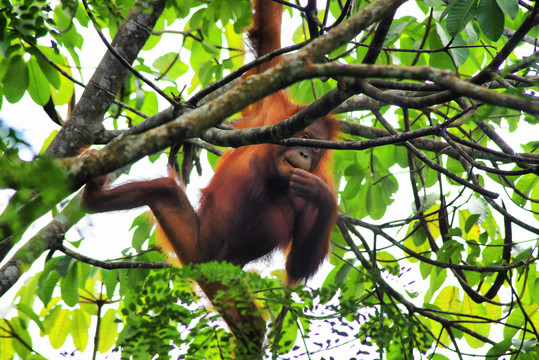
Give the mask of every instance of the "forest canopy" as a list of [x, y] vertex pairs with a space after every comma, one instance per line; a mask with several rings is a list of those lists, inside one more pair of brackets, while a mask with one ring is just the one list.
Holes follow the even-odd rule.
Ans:
[[[539, 223], [539, 153], [538, 48], [539, 0], [468, 0], [284, 1], [282, 49], [257, 59], [243, 41], [252, 21], [252, 4], [247, 0], [172, 1], [0, 0], [0, 16], [0, 359], [72, 357], [143, 359], [155, 358], [228, 359], [236, 356], [241, 345], [195, 284], [204, 278], [230, 284], [227, 296], [235, 299], [251, 293], [268, 324], [261, 357], [274, 359], [335, 357], [397, 359], [537, 359], [539, 355], [539, 273], [537, 268]], [[207, 179], [225, 149], [265, 143], [328, 149], [332, 155], [331, 175], [337, 191], [339, 211], [328, 259], [312, 282], [287, 287], [281, 258], [259, 263], [249, 272], [227, 263], [213, 262], [182, 267], [172, 266], [157, 245], [156, 225], [148, 211], [107, 214], [112, 228], [117, 217], [129, 217], [120, 240], [107, 229], [100, 229], [105, 244], [97, 256], [85, 252], [95, 240], [80, 198], [84, 184], [99, 175], [138, 181], [129, 170], [145, 163], [142, 174], [165, 173], [170, 165], [189, 189], [204, 186], [193, 181], [198, 173]], [[267, 96], [286, 88], [292, 102], [306, 106], [305, 111], [272, 126], [238, 129], [233, 126], [241, 111]], [[339, 135], [336, 140], [301, 139], [293, 136], [329, 112], [338, 121]], [[251, 77], [247, 71], [282, 54], [280, 65]], [[87, 63], [94, 53], [88, 42], [105, 54], [97, 63]], [[25, 121], [32, 125], [31, 141], [20, 125]], [[29, 108], [35, 114], [29, 119], [20, 115]], [[31, 160], [23, 154], [34, 148]]]

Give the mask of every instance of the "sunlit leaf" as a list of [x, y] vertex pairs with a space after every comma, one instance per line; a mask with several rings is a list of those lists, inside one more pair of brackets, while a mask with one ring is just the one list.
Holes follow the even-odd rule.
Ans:
[[[478, 303], [474, 301], [465, 293], [462, 303], [462, 309], [463, 313], [468, 314], [472, 314], [483, 317], [488, 317], [487, 309], [484, 303]], [[490, 332], [490, 323], [479, 322], [475, 322], [472, 324], [470, 324], [470, 329], [484, 336], [488, 337]], [[480, 341], [475, 337], [468, 334], [464, 333], [464, 337], [469, 345], [473, 348], [477, 349], [483, 346], [484, 342]]]
[[441, 309], [445, 311], [458, 313], [462, 311], [462, 301], [460, 300], [459, 289], [453, 286], [447, 286], [441, 290], [434, 303], [437, 306]]
[[118, 323], [114, 320], [116, 320], [116, 311], [113, 309], [108, 309], [103, 317], [102, 317], [99, 330], [99, 340], [98, 350], [100, 353], [104, 353], [108, 351], [115, 343], [117, 335]]
[[158, 57], [153, 63], [153, 67], [157, 69], [161, 74], [166, 76], [175, 80], [182, 75], [188, 70], [188, 66], [182, 62], [180, 58], [178, 53], [171, 52]]
[[68, 334], [71, 325], [70, 312], [58, 306], [46, 316], [44, 321], [44, 325], [46, 329], [46, 334], [48, 335], [50, 343], [53, 348], [58, 349], [64, 344]]
[[36, 104], [43, 106], [47, 103], [51, 96], [49, 82], [43, 73], [40, 67], [35, 59], [33, 59], [27, 63], [29, 74], [29, 82], [28, 91], [30, 95]]
[[80, 352], [84, 351], [88, 343], [88, 339], [89, 335], [88, 332], [89, 324], [87, 318], [81, 309], [75, 309], [72, 314], [72, 320], [70, 332], [75, 346]]

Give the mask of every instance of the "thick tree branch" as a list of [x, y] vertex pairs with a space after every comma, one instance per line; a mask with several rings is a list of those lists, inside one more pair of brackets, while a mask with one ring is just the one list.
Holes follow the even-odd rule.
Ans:
[[[100, 63], [68, 120], [57, 135], [47, 150], [47, 154], [57, 157], [75, 156], [80, 149], [92, 145], [94, 137], [102, 128], [102, 119], [124, 82], [128, 69], [121, 64], [115, 56], [107, 52]], [[119, 28], [112, 45], [121, 57], [131, 65], [151, 34], [148, 29], [152, 29], [163, 10], [166, 2], [165, 0], [156, 0], [151, 2], [141, 2], [132, 8], [123, 25]]]
[[[284, 88], [301, 78], [301, 69], [307, 65], [305, 61], [313, 57], [310, 52], [331, 51], [339, 47], [342, 42], [346, 43], [367, 26], [377, 21], [403, 2], [402, 0], [379, 0], [363, 9], [347, 21], [334, 29], [329, 33], [314, 40], [301, 50], [282, 61], [275, 67], [262, 74], [251, 77], [216, 99], [188, 113], [161, 127], [153, 129], [142, 134], [124, 139], [92, 156], [82, 159], [67, 159], [62, 162], [74, 176], [76, 185], [82, 184], [86, 179], [107, 173], [115, 169], [138, 160], [144, 156], [161, 150], [173, 144], [199, 135], [203, 131], [219, 124], [226, 118], [268, 95]], [[291, 126], [286, 122], [280, 123], [273, 131], [279, 134], [279, 138], [285, 138], [307, 126], [319, 117], [322, 109], [327, 112], [351, 96], [353, 92], [341, 92], [336, 90], [329, 93], [319, 105], [321, 107], [310, 107], [298, 116], [308, 120]], [[319, 111], [316, 115], [313, 110]]]

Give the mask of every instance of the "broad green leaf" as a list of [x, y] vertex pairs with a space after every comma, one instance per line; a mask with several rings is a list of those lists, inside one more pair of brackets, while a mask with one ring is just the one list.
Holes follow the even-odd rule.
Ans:
[[320, 300], [322, 304], [326, 304], [328, 302], [333, 299], [337, 291], [345, 282], [348, 275], [350, 271], [353, 267], [347, 263], [343, 263], [341, 259], [339, 259], [339, 266], [335, 266], [326, 277], [320, 289]]
[[468, 233], [471, 231], [473, 226], [476, 225], [481, 215], [482, 214], [472, 214], [466, 219], [465, 228], [465, 232]]
[[[69, 103], [73, 97], [75, 91], [73, 82], [64, 76], [60, 76], [60, 86], [56, 89], [52, 89], [51, 92], [54, 104], [57, 106], [63, 105]], [[71, 70], [65, 66], [61, 68], [69, 74], [71, 74]]]
[[[487, 302], [485, 302], [486, 313], [486, 317], [495, 320], [499, 319], [502, 315], [502, 307], [498, 306], [498, 305]], [[497, 295], [496, 295], [493, 300], [495, 301], [499, 301], [499, 299]]]
[[537, 278], [533, 286], [530, 291], [530, 298], [535, 304], [539, 304], [539, 278]]
[[498, 5], [496, 0], [480, 0], [477, 9], [477, 18], [480, 26], [482, 30], [486, 37], [493, 41], [497, 41], [502, 34], [504, 26], [504, 16], [502, 11]]
[[436, 239], [441, 235], [439, 219], [440, 213], [439, 214], [440, 205], [435, 203], [432, 207], [428, 208], [428, 209], [425, 213], [426, 217], [427, 225], [431, 234], [434, 239]]
[[354, 302], [358, 301], [361, 297], [365, 288], [363, 277], [360, 272], [354, 269], [349, 273], [346, 283], [345, 282], [342, 300]]
[[376, 253], [376, 258], [380, 265], [385, 269], [391, 274], [395, 276], [399, 276], [400, 274], [400, 268], [399, 264], [394, 255], [393, 255], [388, 252], [384, 251], [380, 251]]
[[[141, 50], [144, 52], [152, 50], [153, 48], [159, 44], [162, 39], [162, 35], [157, 35], [153, 32], [144, 45], [143, 49]], [[153, 29], [154, 32], [164, 30], [165, 28], [165, 16], [161, 16], [157, 21]]]
[[152, 216], [150, 212], [144, 212], [136, 217], [133, 221], [129, 230], [136, 229], [133, 233], [132, 245], [138, 252], [142, 252], [142, 245], [148, 240], [152, 226], [153, 221]]
[[444, 262], [448, 262], [452, 259], [454, 252], [459, 251], [460, 251], [462, 247], [458, 245], [460, 245], [457, 241], [453, 240], [449, 240], [445, 242], [444, 242], [442, 246], [436, 253], [438, 260]]
[[40, 272], [26, 282], [25, 286], [21, 287], [17, 293], [17, 297], [19, 297], [18, 305], [23, 304], [29, 307], [32, 307], [36, 298], [40, 274]]
[[[43, 143], [39, 152], [39, 154], [43, 154], [52, 142], [58, 133], [58, 130], [53, 130], [45, 139]], [[54, 99], [54, 96], [53, 97]]]
[[[428, 60], [430, 66], [437, 68], [448, 69], [453, 70], [454, 66], [452, 61], [449, 55], [444, 51], [439, 51], [429, 55]], [[443, 29], [440, 25], [436, 24], [436, 31], [430, 31], [428, 38], [430, 48], [435, 49], [440, 49], [444, 47], [443, 40], [440, 35], [445, 33]]]
[[16, 306], [19, 313], [19, 314], [23, 314], [27, 316], [31, 319], [37, 324], [41, 331], [45, 331], [44, 325], [38, 315], [38, 314], [35, 313], [31, 307], [27, 305], [22, 303], [18, 303]]
[[63, 277], [67, 276], [69, 270], [75, 260], [70, 257], [66, 256], [63, 256], [59, 258], [54, 262], [54, 267], [57, 272]]
[[117, 329], [119, 324], [116, 321], [116, 310], [112, 309], [108, 309], [104, 316], [102, 318], [100, 323], [99, 334], [99, 339], [98, 350], [100, 353], [104, 353], [108, 351], [115, 344], [118, 333]]
[[[225, 37], [228, 47], [230, 48], [243, 50], [243, 39], [241, 35], [237, 33], [233, 30], [234, 24], [228, 23], [225, 27]], [[245, 57], [244, 56], [244, 52], [238, 52], [237, 54], [233, 52], [233, 55], [239, 55], [237, 56], [233, 56], [231, 59], [233, 63], [233, 68], [235, 69], [240, 67], [244, 62]]]
[[170, 52], [163, 55], [158, 58], [153, 62], [152, 66], [158, 70], [160, 74], [168, 77], [175, 80], [179, 77], [187, 72], [188, 66], [184, 63], [181, 60], [178, 53]]
[[281, 337], [279, 340], [279, 353], [285, 354], [291, 351], [296, 342], [296, 340], [298, 333], [298, 326], [295, 317], [291, 311], [288, 311], [284, 319], [281, 333]]
[[37, 62], [38, 63], [41, 70], [46, 77], [49, 82], [54, 88], [59, 89], [61, 84], [61, 80], [60, 78], [61, 76], [58, 71], [49, 64], [41, 55], [38, 54], [34, 56], [34, 57]]
[[[431, 303], [432, 298], [436, 292], [443, 286], [447, 277], [447, 269], [441, 269], [433, 267], [429, 277], [429, 287], [425, 295], [425, 303]], [[439, 307], [441, 306], [435, 302], [434, 304]]]
[[[537, 183], [539, 179], [536, 175], [530, 174], [526, 174], [521, 177], [515, 184], [520, 193], [527, 197], [529, 197], [533, 189]], [[522, 197], [518, 192], [514, 191], [513, 192], [512, 200], [520, 206], [524, 206], [528, 202], [527, 198]]]
[[468, 58], [470, 53], [470, 49], [465, 46], [469, 44], [464, 40], [464, 39], [460, 33], [454, 37], [452, 44], [452, 48], [450, 50], [451, 55], [452, 55], [456, 65], [460, 66], [465, 63]]
[[202, 64], [198, 74], [198, 78], [200, 79], [200, 83], [203, 85], [207, 85], [208, 84], [212, 81], [213, 78], [214, 64], [210, 61], [207, 62]]
[[457, 313], [462, 311], [462, 301], [460, 300], [459, 289], [453, 286], [447, 286], [441, 290], [434, 303], [436, 306], [445, 311], [451, 312], [455, 312]]
[[15, 340], [13, 343], [13, 347], [17, 354], [23, 359], [28, 359], [30, 356], [33, 342], [27, 326], [23, 323], [25, 322], [17, 321], [20, 319], [15, 319], [9, 322], [10, 327], [13, 331], [15, 336]]
[[[470, 298], [466, 293], [463, 299], [461, 311], [465, 314], [473, 314], [482, 317], [489, 317], [484, 303], [477, 303]], [[473, 322], [467, 325], [471, 330], [488, 337], [490, 330], [490, 324], [482, 322]], [[471, 348], [477, 349], [485, 345], [485, 343], [470, 335], [464, 332], [464, 337]]]
[[336, 284], [340, 284], [345, 282], [348, 277], [348, 275], [353, 267], [348, 263], [344, 263], [340, 268], [334, 268], [339, 271], [334, 275], [334, 283]]
[[471, 19], [476, 16], [477, 10], [477, 0], [455, 0], [455, 3], [450, 10], [448, 14], [446, 22], [448, 31], [451, 36], [456, 36], [466, 25]]
[[70, 15], [66, 14], [61, 6], [56, 6], [53, 13], [53, 19], [58, 28], [63, 29], [61, 30], [66, 29], [72, 25], [72, 20]]
[[367, 185], [366, 198], [366, 203], [367, 211], [369, 215], [372, 219], [377, 220], [381, 218], [385, 214], [386, 208], [382, 194], [381, 190], [381, 186], [376, 185], [372, 184]]
[[62, 298], [67, 305], [73, 307], [78, 303], [79, 297], [78, 275], [79, 267], [77, 263], [73, 263], [68, 272], [66, 276], [62, 278], [61, 283], [61, 292]]
[[7, 71], [3, 79], [3, 85], [4, 95], [9, 103], [17, 103], [22, 98], [28, 87], [29, 83], [29, 71], [27, 65], [21, 57], [17, 55], [12, 57], [8, 64]]
[[437, 353], [436, 353], [432, 356], [431, 360], [448, 360], [450, 359], [445, 356], [441, 354]]
[[[532, 208], [534, 218], [539, 220], [539, 203], [535, 202], [531, 202], [531, 210]], [[531, 198], [534, 199], [539, 199], [539, 183], [537, 182], [536, 182], [531, 192]]]
[[518, 0], [496, 0], [497, 3], [503, 12], [505, 14], [511, 18], [511, 19], [515, 19], [518, 14]]
[[345, 199], [351, 199], [355, 197], [358, 193], [363, 185], [362, 182], [364, 178], [366, 173], [364, 168], [360, 167], [356, 162], [346, 168], [344, 171], [344, 174], [346, 178], [346, 184], [344, 189], [341, 193], [341, 196]]
[[105, 284], [106, 292], [108, 297], [111, 298], [113, 297], [117, 288], [119, 280], [118, 279], [118, 273], [115, 271], [108, 270], [104, 269], [100, 270], [102, 274], [103, 282]]
[[36, 104], [43, 106], [49, 101], [51, 95], [49, 82], [41, 70], [41, 69], [36, 60], [33, 58], [27, 63], [29, 72], [29, 81], [28, 92]]
[[44, 321], [44, 325], [46, 330], [45, 334], [48, 335], [51, 346], [55, 349], [58, 349], [64, 344], [70, 329], [71, 322], [70, 315], [70, 311], [57, 306], [45, 317]]
[[513, 326], [504, 326], [503, 331], [503, 339], [508, 340], [512, 339], [517, 332], [519, 328], [524, 324], [525, 319], [520, 308], [515, 308], [512, 312], [507, 319], [507, 324], [512, 325]]
[[[0, 360], [12, 360], [13, 358], [14, 353], [13, 342], [13, 338], [9, 336], [7, 336], [1, 329], [0, 331]], [[2, 323], [3, 322], [7, 321], [3, 319], [0, 323], [0, 329], [6, 326], [6, 325]]]
[[48, 261], [45, 266], [44, 270], [41, 274], [39, 280], [39, 284], [37, 292], [40, 299], [43, 302], [44, 306], [48, 306], [51, 300], [53, 292], [57, 285], [60, 278], [60, 274], [55, 270], [55, 263], [58, 258], [55, 258]]
[[[156, 114], [158, 111], [158, 103], [157, 96], [155, 92], [144, 91], [144, 100], [140, 109], [143, 113], [148, 114]], [[143, 120], [142, 118], [141, 121]]]
[[72, 313], [72, 320], [70, 332], [75, 346], [80, 352], [84, 351], [88, 343], [88, 336], [89, 338], [88, 330], [90, 325], [87, 319], [89, 319], [89, 315], [88, 318], [81, 309], [75, 309]]
[[[430, 247], [427, 241], [426, 233], [424, 228], [420, 226], [418, 221], [414, 219], [410, 224], [408, 228], [407, 235], [414, 231], [412, 235], [409, 236], [404, 240], [403, 245], [413, 251], [417, 253], [422, 253], [430, 250]], [[413, 263], [419, 261], [419, 260], [409, 255], [408, 260]]]

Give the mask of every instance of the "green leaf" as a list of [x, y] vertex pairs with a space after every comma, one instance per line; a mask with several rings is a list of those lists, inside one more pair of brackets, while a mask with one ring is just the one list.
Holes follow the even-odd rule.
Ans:
[[16, 335], [16, 339], [13, 343], [13, 346], [17, 354], [23, 359], [29, 359], [30, 357], [32, 345], [32, 337], [31, 337], [27, 327], [24, 322], [18, 321], [20, 319], [14, 319], [8, 323], [10, 323], [11, 327]]
[[138, 252], [142, 252], [142, 245], [148, 240], [150, 233], [151, 228], [150, 221], [152, 215], [148, 212], [144, 212], [136, 217], [133, 221], [130, 230], [135, 229], [133, 233], [132, 245]]
[[[0, 359], [4, 360], [4, 359], [8, 360], [12, 359], [14, 355], [13, 340], [15, 338], [12, 338], [8, 336], [4, 336], [4, 332], [0, 332], [1, 336], [0, 337]], [[7, 320], [3, 319], [2, 319], [0, 323], [0, 327], [6, 328], [6, 321]]]
[[34, 57], [37, 62], [38, 63], [41, 70], [46, 77], [48, 81], [54, 88], [59, 89], [61, 84], [61, 81], [59, 72], [48, 63], [43, 57], [39, 55], [35, 55]]
[[384, 251], [380, 251], [376, 253], [376, 258], [380, 265], [385, 269], [391, 274], [395, 276], [399, 276], [400, 274], [400, 268], [399, 264], [394, 255], [393, 255], [388, 252]]
[[71, 322], [70, 315], [70, 311], [57, 306], [45, 317], [44, 321], [44, 325], [46, 329], [46, 334], [48, 335], [50, 344], [54, 349], [58, 349], [64, 344], [66, 339], [69, 332]]
[[344, 263], [340, 268], [337, 268], [338, 270], [336, 274], [335, 273], [334, 282], [336, 284], [340, 284], [345, 282], [347, 278], [349, 273], [353, 267], [348, 263]]
[[451, 55], [452, 55], [456, 65], [460, 66], [464, 64], [468, 58], [470, 53], [470, 49], [466, 47], [467, 43], [464, 39], [460, 33], [453, 38], [452, 46], [458, 48], [451, 48], [450, 51]]
[[203, 85], [207, 85], [208, 84], [213, 80], [214, 64], [210, 61], [207, 62], [203, 63], [198, 74], [198, 78], [200, 79], [200, 83]]
[[58, 258], [53, 258], [46, 263], [43, 271], [40, 276], [38, 284], [38, 291], [37, 289], [38, 296], [45, 306], [47, 306], [52, 298], [52, 294], [58, 283], [60, 275], [55, 269], [55, 264]]
[[[537, 176], [533, 174], [528, 174], [523, 176], [518, 180], [516, 184], [516, 188], [525, 196], [529, 197], [532, 191], [536, 186], [539, 180]], [[515, 191], [514, 191], [512, 196], [512, 200], [516, 202], [520, 206], [524, 206], [528, 200]]]
[[278, 350], [280, 354], [285, 354], [291, 351], [296, 342], [296, 340], [298, 333], [298, 326], [295, 317], [291, 311], [288, 311], [283, 321], [283, 325], [281, 333], [281, 337], [279, 340], [279, 346]]
[[28, 87], [29, 83], [29, 71], [27, 66], [21, 56], [17, 55], [12, 57], [7, 67], [7, 71], [3, 79], [3, 87], [6, 100], [11, 103], [17, 103], [21, 99]]
[[28, 91], [31, 97], [37, 105], [44, 106], [49, 100], [51, 95], [50, 90], [50, 86], [48, 81], [37, 62], [33, 57], [27, 64], [29, 72], [29, 82]]
[[[532, 208], [534, 218], [539, 220], [539, 203], [535, 202], [531, 202], [531, 210]], [[535, 182], [535, 183], [531, 192], [531, 198], [534, 199], [538, 199], [539, 197], [539, 182]]]
[[54, 267], [57, 272], [63, 277], [67, 276], [69, 270], [71, 266], [74, 261], [73, 259], [67, 256], [63, 256], [57, 259], [54, 263]]
[[67, 305], [72, 307], [76, 305], [79, 299], [78, 272], [78, 268], [77, 263], [73, 263], [68, 272], [66, 276], [62, 278], [61, 285], [61, 292], [62, 298]]
[[475, 17], [477, 10], [477, 0], [453, 0], [456, 1], [454, 5], [450, 10], [446, 21], [448, 33], [452, 36], [456, 36], [466, 25], [471, 20]]
[[470, 232], [472, 228], [478, 221], [481, 215], [482, 214], [472, 214], [466, 219], [465, 226], [465, 231], [466, 233]]
[[497, 3], [503, 12], [505, 14], [511, 18], [511, 19], [515, 19], [518, 14], [518, 0], [496, 0]]
[[458, 287], [452, 286], [447, 286], [441, 290], [436, 299], [434, 304], [442, 310], [450, 312], [455, 312], [457, 313], [462, 311], [461, 306], [462, 308], [462, 303], [460, 299], [460, 292]]
[[[437, 291], [443, 286], [445, 281], [447, 277], [447, 269], [441, 269], [441, 271], [436, 271], [436, 270], [431, 272], [429, 278], [429, 286], [427, 291], [425, 295], [425, 300], [424, 300], [426, 304], [431, 303], [432, 298]], [[440, 306], [436, 302], [435, 305]], [[438, 300], [440, 297], [438, 295]]]
[[480, 26], [482, 30], [486, 37], [493, 41], [497, 41], [502, 34], [504, 26], [504, 16], [502, 11], [495, 0], [480, 0], [477, 10], [477, 18]]
[[341, 300], [351, 301], [352, 302], [356, 302], [360, 299], [362, 294], [365, 289], [364, 278], [360, 272], [354, 269], [349, 274], [347, 278], [344, 288], [343, 295]]
[[[429, 65], [436, 68], [448, 69], [453, 70], [454, 66], [452, 61], [449, 55], [445, 52], [436, 52], [428, 56]], [[438, 24], [436, 24], [436, 31], [430, 31], [429, 33], [428, 40], [430, 48], [435, 49], [443, 48], [445, 45], [443, 41], [442, 37], [447, 37], [447, 35], [443, 28]]]
[[[470, 298], [466, 293], [462, 302], [462, 312], [466, 314], [472, 314], [486, 318], [489, 316], [487, 309], [484, 303], [477, 303]], [[487, 322], [474, 322], [469, 324], [469, 328], [473, 331], [480, 334], [489, 334], [490, 330], [491, 324]], [[477, 349], [485, 345], [485, 343], [475, 337], [468, 334], [464, 332], [464, 337], [471, 348]]]
[[152, 65], [155, 68], [162, 74], [172, 79], [176, 79], [187, 72], [188, 66], [180, 60], [178, 53], [171, 52], [161, 56], [154, 61]]
[[105, 284], [107, 296], [111, 299], [113, 297], [117, 288], [119, 281], [118, 276], [118, 272], [104, 269], [101, 269], [103, 282]]
[[118, 336], [118, 324], [116, 321], [116, 310], [112, 309], [108, 309], [104, 316], [102, 318], [100, 323], [99, 334], [99, 339], [98, 350], [100, 353], [104, 353], [111, 349], [111, 348], [115, 343]]
[[84, 351], [88, 343], [88, 332], [89, 324], [87, 320], [87, 317], [84, 312], [80, 309], [75, 309], [72, 313], [72, 320], [70, 332], [75, 346], [80, 352]]
[[25, 304], [20, 303], [16, 305], [16, 307], [20, 314], [23, 314], [27, 316], [31, 319], [37, 324], [41, 331], [45, 331], [44, 325], [39, 317], [34, 311], [31, 307]]
[[25, 284], [25, 286], [21, 287], [17, 294], [19, 298], [18, 304], [23, 304], [32, 307], [36, 298], [40, 274], [36, 274], [36, 275], [29, 279]]
[[366, 203], [367, 211], [369, 215], [373, 220], [377, 220], [383, 217], [386, 211], [386, 207], [384, 203], [384, 199], [382, 195], [382, 191], [381, 186], [370, 183], [367, 187], [366, 198]]
[[504, 326], [503, 331], [503, 339], [508, 340], [512, 339], [519, 329], [524, 323], [526, 321], [522, 312], [521, 308], [515, 308], [509, 316], [506, 321], [507, 324], [513, 326]]

